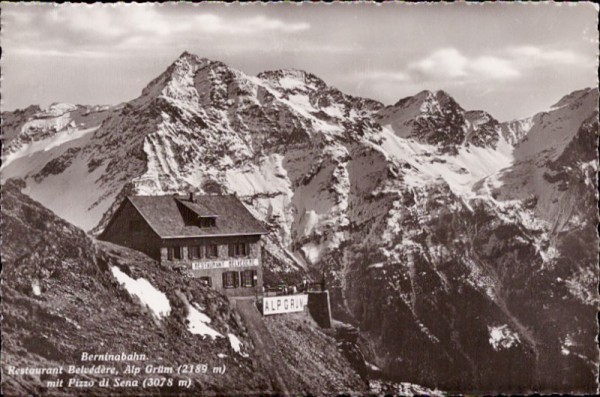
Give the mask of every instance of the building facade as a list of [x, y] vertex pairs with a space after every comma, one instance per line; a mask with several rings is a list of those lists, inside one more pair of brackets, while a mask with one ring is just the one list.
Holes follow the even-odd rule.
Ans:
[[263, 227], [234, 195], [217, 195], [195, 196], [188, 197], [174, 196], [128, 196], [115, 213], [99, 238], [143, 252], [155, 259], [168, 269], [178, 269], [188, 276], [198, 278], [211, 287], [231, 296], [247, 296], [254, 295], [262, 289], [261, 236], [267, 233]]

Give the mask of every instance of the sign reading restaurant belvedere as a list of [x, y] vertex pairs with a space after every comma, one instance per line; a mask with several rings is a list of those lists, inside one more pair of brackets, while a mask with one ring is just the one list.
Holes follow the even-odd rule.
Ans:
[[263, 297], [263, 315], [296, 312], [303, 311], [308, 302], [308, 295], [304, 294], [297, 294], [295, 295], [268, 297]]
[[219, 268], [232, 268], [251, 267], [260, 265], [257, 258], [253, 258], [251, 259], [233, 259], [225, 260], [203, 261], [196, 261], [192, 262], [192, 270], [216, 269]]

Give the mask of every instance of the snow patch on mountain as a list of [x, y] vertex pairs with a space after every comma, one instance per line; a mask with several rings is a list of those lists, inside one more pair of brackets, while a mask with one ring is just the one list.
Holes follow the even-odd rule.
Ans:
[[561, 354], [566, 355], [567, 355], [571, 354], [571, 350], [576, 344], [573, 339], [572, 335], [568, 334], [561, 342]]
[[305, 83], [296, 78], [295, 78], [290, 75], [284, 77], [279, 80], [279, 83], [281, 87], [287, 90], [302, 90], [306, 88]]
[[78, 106], [74, 104], [68, 103], [53, 103], [47, 107], [41, 110], [36, 116], [51, 117], [57, 117], [69, 112], [76, 110]]
[[[30, 157], [34, 154], [41, 151], [44, 152], [50, 151], [51, 149], [59, 147], [71, 141], [77, 140], [94, 131], [99, 127], [91, 127], [93, 128], [79, 130], [75, 129], [68, 129], [57, 133], [47, 138], [32, 142], [29, 144], [16, 148], [3, 159], [0, 171], [2, 171], [12, 163], [13, 161], [22, 157]], [[81, 141], [73, 144], [81, 145]]]
[[[112, 203], [110, 199], [115, 197], [118, 192], [108, 192], [99, 185], [98, 180], [103, 174], [105, 170], [105, 165], [101, 165], [91, 171], [87, 159], [80, 156], [81, 148], [86, 146], [90, 141], [96, 128], [77, 131], [65, 131], [44, 140], [34, 142], [27, 146], [21, 151], [9, 156], [11, 160], [4, 163], [1, 170], [2, 182], [14, 177], [27, 178], [27, 185], [24, 192], [34, 199], [39, 201], [58, 215], [77, 224], [84, 229], [89, 229], [96, 225], [102, 216], [108, 209]], [[109, 199], [98, 204], [98, 199], [103, 196]], [[68, 192], [69, 199], [65, 201], [65, 192]]]
[[266, 195], [275, 194], [284, 194], [290, 197], [293, 193], [290, 186], [290, 182], [283, 164], [284, 157], [279, 154], [272, 154], [262, 158], [257, 161], [258, 165], [250, 164], [243, 168], [228, 169], [225, 173], [225, 178], [228, 187], [243, 196], [253, 196], [261, 193]]
[[201, 311], [200, 307], [196, 304], [188, 305], [187, 304], [188, 314], [187, 318], [188, 324], [188, 329], [192, 334], [196, 334], [204, 337], [209, 336], [213, 341], [218, 337], [223, 337], [223, 335], [218, 332], [207, 325], [211, 323], [212, 320]]
[[242, 351], [243, 344], [237, 336], [231, 333], [227, 334], [230, 344], [231, 348], [237, 353], [241, 355], [243, 357], [248, 357], [250, 356], [246, 353]]
[[369, 387], [371, 392], [377, 395], [387, 395], [389, 394], [405, 396], [423, 396], [440, 397], [447, 394], [440, 390], [436, 389], [432, 389], [419, 385], [407, 382], [389, 384], [383, 381], [376, 379], [369, 379]]
[[488, 326], [489, 336], [490, 334], [489, 341], [490, 345], [497, 351], [510, 348], [521, 342], [518, 334], [513, 331], [506, 325], [500, 325], [498, 326]]
[[38, 280], [33, 280], [31, 285], [33, 294], [36, 296], [40, 296], [41, 294], [41, 290], [40, 285]]
[[431, 154], [437, 152], [434, 146], [399, 137], [387, 127], [382, 130], [383, 141], [382, 146], [386, 153], [399, 163], [408, 164], [408, 169], [403, 171], [404, 181], [410, 186], [417, 187], [428, 181], [432, 181], [438, 178], [443, 179], [451, 188], [455, 194], [471, 197], [475, 195], [472, 190], [476, 182], [499, 171], [511, 165], [513, 161], [512, 149], [508, 143], [501, 138], [496, 149], [476, 147], [459, 147], [457, 155], [439, 154]]
[[[74, 139], [69, 135], [78, 135], [89, 129], [97, 128], [110, 113], [110, 107], [102, 106], [87, 106], [59, 103], [55, 103], [46, 108], [31, 107], [24, 110], [11, 113], [3, 113], [2, 137], [3, 143], [2, 152], [3, 162], [9, 161], [14, 158], [34, 152], [47, 144], [58, 143], [63, 140]], [[55, 142], [51, 139], [56, 135]]]
[[168, 316], [172, 310], [167, 296], [156, 288], [144, 278], [133, 279], [123, 272], [116, 266], [112, 266], [111, 269], [113, 275], [119, 283], [123, 285], [126, 290], [131, 294], [139, 298], [142, 304], [146, 305], [158, 319]]
[[527, 117], [529, 118], [520, 119], [507, 122], [501, 124], [501, 133], [505, 140], [514, 146], [520, 142], [528, 133], [531, 129], [533, 125], [533, 117]]
[[597, 272], [589, 268], [581, 267], [574, 270], [569, 278], [564, 281], [566, 287], [570, 294], [580, 302], [583, 304], [593, 307], [600, 305], [600, 298], [597, 293]]

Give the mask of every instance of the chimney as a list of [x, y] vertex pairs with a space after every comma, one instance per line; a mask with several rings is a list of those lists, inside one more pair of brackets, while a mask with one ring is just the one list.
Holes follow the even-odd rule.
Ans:
[[194, 192], [193, 194], [193, 192], [189, 192], [189, 201], [193, 203], [195, 202]]

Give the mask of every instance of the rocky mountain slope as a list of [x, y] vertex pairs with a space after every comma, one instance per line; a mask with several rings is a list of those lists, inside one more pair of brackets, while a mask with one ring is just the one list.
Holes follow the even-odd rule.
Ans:
[[[65, 218], [87, 230], [100, 231], [123, 195], [132, 192], [146, 194], [193, 191], [204, 193], [220, 191], [236, 193], [271, 231], [264, 248], [276, 272], [304, 269], [315, 278], [325, 277], [332, 293], [335, 317], [359, 327], [364, 340], [363, 354], [393, 380], [460, 392], [595, 391], [598, 356], [594, 341], [598, 303], [597, 284], [596, 183], [597, 90], [584, 90], [565, 97], [551, 109], [520, 123], [501, 123], [484, 111], [464, 110], [448, 93], [425, 91], [387, 107], [375, 101], [345, 95], [308, 72], [283, 70], [248, 76], [221, 63], [184, 53], [162, 74], [150, 83], [137, 99], [107, 111], [107, 117], [93, 129], [77, 129], [79, 136], [59, 131], [29, 144], [14, 145], [1, 170], [3, 180], [14, 175], [27, 180], [25, 192]], [[10, 114], [14, 133], [4, 139], [9, 146], [36, 116]]]
[[[3, 368], [2, 391], [6, 396], [29, 395], [125, 395], [236, 394], [251, 395], [277, 392], [278, 388], [260, 350], [249, 336], [247, 326], [223, 296], [192, 279], [183, 278], [181, 274], [163, 272], [158, 264], [142, 254], [107, 243], [96, 242], [79, 229], [71, 225], [20, 192], [24, 185], [22, 181], [10, 180], [2, 186], [2, 251], [3, 273], [2, 293]], [[274, 339], [274, 348], [288, 356], [306, 355], [302, 377], [284, 361], [278, 363], [281, 370], [286, 371], [285, 388], [294, 393], [317, 393], [321, 390], [362, 392], [366, 386], [338, 351], [334, 339], [323, 333], [308, 316], [275, 320], [287, 327], [287, 338], [293, 338], [294, 344], [282, 338]], [[111, 376], [111, 387], [97, 387], [102, 375], [10, 375], [7, 366], [38, 368], [77, 366], [91, 367], [91, 364], [113, 366], [121, 373]], [[142, 379], [154, 374], [132, 375], [125, 372], [128, 364], [141, 366], [144, 372], [147, 365], [177, 368], [180, 364], [207, 365], [210, 370], [189, 375], [153, 375], [175, 378], [175, 386], [142, 388]], [[82, 352], [93, 354], [114, 353], [146, 354], [146, 361], [82, 362]], [[47, 388], [46, 380], [64, 379], [65, 386], [71, 378], [97, 382], [93, 387]], [[139, 384], [121, 388], [112, 387], [117, 378], [128, 381], [137, 380]], [[177, 380], [188, 378], [192, 381], [190, 387], [177, 387]], [[213, 374], [212, 368], [224, 366], [224, 373]]]
[[[47, 108], [42, 109], [38, 106], [33, 105], [25, 109], [12, 112], [2, 112], [2, 138], [8, 143], [2, 147], [2, 155], [7, 156], [7, 160], [11, 159], [11, 154], [26, 155], [22, 150], [24, 146], [29, 146], [30, 150], [35, 151], [36, 145], [30, 144], [57, 136], [67, 136], [69, 140], [74, 138], [69, 135], [78, 134], [88, 128], [96, 128], [103, 120], [109, 116], [112, 110], [110, 106], [85, 106], [69, 104], [54, 103]], [[59, 140], [53, 142], [55, 146], [63, 142]], [[46, 143], [43, 148], [50, 146]]]
[[491, 147], [495, 148], [500, 137], [498, 130], [500, 123], [487, 113], [483, 111], [465, 111], [453, 98], [443, 91], [423, 91], [414, 96], [402, 99], [392, 106], [387, 107], [377, 113], [376, 118], [381, 125], [389, 125], [398, 136], [405, 138], [413, 138], [420, 142], [438, 145], [442, 152], [452, 151], [454, 154], [458, 145], [468, 144], [479, 147]]
[[508, 121], [510, 122], [501, 123], [501, 132], [503, 137], [512, 145], [516, 145], [519, 141], [525, 137], [531, 128], [532, 122], [532, 118], [531, 117], [523, 119]]

